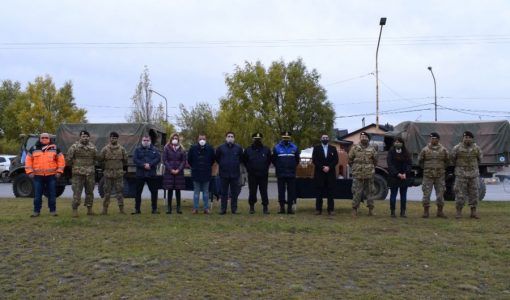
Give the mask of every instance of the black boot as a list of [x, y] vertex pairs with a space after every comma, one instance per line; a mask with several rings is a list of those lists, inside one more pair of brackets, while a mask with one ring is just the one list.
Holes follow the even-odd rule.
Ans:
[[265, 214], [269, 214], [268, 206], [266, 205], [264, 205], [263, 208], [263, 213]]
[[248, 204], [250, 205], [250, 209], [249, 212], [250, 214], [254, 214], [255, 212], [254, 204], [252, 203]]
[[391, 211], [391, 216], [392, 218], [396, 218], [395, 211], [393, 208]]
[[182, 199], [178, 198], [176, 200], [176, 210], [177, 214], [182, 214], [181, 205], [181, 200]]
[[284, 203], [280, 203], [280, 209], [278, 213], [279, 214], [285, 214], [285, 205]]
[[167, 205], [166, 215], [167, 214], [171, 214], [172, 212], [172, 199], [169, 199]]
[[295, 213], [293, 209], [293, 204], [288, 204], [287, 214], [295, 214]]
[[400, 217], [403, 218], [407, 218], [406, 214], [406, 210], [401, 210], [400, 213]]

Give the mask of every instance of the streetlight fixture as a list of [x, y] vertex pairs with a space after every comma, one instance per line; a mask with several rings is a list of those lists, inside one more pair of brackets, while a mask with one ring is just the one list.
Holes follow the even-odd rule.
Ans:
[[437, 93], [436, 80], [431, 66], [429, 66], [428, 69], [430, 71], [433, 78], [434, 86], [434, 98], [435, 118], [436, 123], [437, 121]]
[[149, 88], [149, 92], [154, 93], [162, 97], [163, 99], [164, 97], [165, 103], [165, 120], [168, 125], [168, 102], [166, 97], [154, 90], [150, 89]]
[[379, 94], [378, 75], [378, 54], [381, 37], [383, 27], [386, 23], [387, 18], [384, 17], [380, 19], [380, 29], [378, 41], [376, 51], [376, 101], [376, 128], [379, 129]]

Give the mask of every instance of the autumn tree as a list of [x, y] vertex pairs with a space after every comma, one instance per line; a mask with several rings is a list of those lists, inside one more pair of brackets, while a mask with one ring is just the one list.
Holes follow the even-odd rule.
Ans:
[[269, 143], [278, 141], [281, 132], [289, 130], [293, 133], [293, 138], [300, 147], [307, 147], [317, 141], [323, 132], [329, 133], [333, 131], [334, 120], [335, 114], [332, 105], [327, 99], [325, 90], [319, 83], [320, 76], [316, 70], [308, 71], [302, 60], [300, 59], [287, 63], [282, 60], [273, 62], [266, 70], [263, 64], [259, 61], [254, 64], [246, 62], [243, 67], [237, 66], [233, 74], [227, 74], [225, 81], [229, 92], [220, 102], [219, 123], [221, 127], [229, 128], [237, 132], [236, 139], [245, 145], [250, 143], [252, 132], [261, 131], [265, 136], [264, 140]]
[[188, 110], [184, 105], [180, 104], [180, 115], [177, 119], [177, 124], [181, 129], [181, 134], [183, 138], [185, 146], [188, 147], [192, 144], [195, 143], [199, 134], [207, 134], [208, 142], [213, 145], [217, 145], [222, 141], [221, 132], [218, 131], [217, 124], [218, 115], [211, 105], [205, 102], [200, 102]]
[[51, 77], [47, 75], [44, 77], [37, 77], [33, 83], [29, 83], [25, 91], [17, 94], [15, 99], [7, 105], [3, 113], [3, 118], [4, 128], [7, 138], [12, 139], [17, 138], [20, 133], [36, 133], [47, 132], [54, 133], [61, 123], [77, 123], [86, 122], [86, 110], [76, 106], [74, 100], [72, 83], [68, 81], [64, 83], [63, 87], [57, 89]]
[[19, 82], [13, 82], [10, 80], [3, 80], [0, 89], [0, 128], [5, 128], [4, 115], [3, 113], [11, 102], [12, 103], [21, 92], [21, 86]]

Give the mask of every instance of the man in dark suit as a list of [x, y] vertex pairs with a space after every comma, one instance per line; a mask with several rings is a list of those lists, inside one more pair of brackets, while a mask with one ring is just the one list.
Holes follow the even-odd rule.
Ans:
[[316, 215], [322, 214], [323, 194], [325, 192], [328, 198], [327, 205], [327, 210], [329, 215], [334, 215], [334, 187], [336, 179], [336, 171], [335, 169], [338, 162], [338, 155], [336, 147], [329, 145], [329, 137], [326, 133], [321, 136], [321, 144], [314, 147], [312, 155], [312, 161], [314, 165], [314, 184], [316, 188]]

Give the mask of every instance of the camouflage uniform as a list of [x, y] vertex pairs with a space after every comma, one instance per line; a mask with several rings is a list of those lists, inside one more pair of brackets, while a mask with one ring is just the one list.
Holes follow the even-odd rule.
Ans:
[[437, 200], [437, 206], [442, 208], [444, 205], [445, 179], [445, 171], [448, 165], [449, 159], [448, 151], [442, 144], [434, 145], [429, 144], [422, 149], [418, 158], [420, 166], [423, 168], [423, 180], [422, 184], [423, 200], [422, 198], [423, 207], [430, 208], [430, 197], [432, 192], [432, 188], [435, 188]]
[[367, 195], [367, 207], [372, 208], [374, 207], [374, 200], [371, 195], [374, 189], [374, 181], [375, 167], [377, 163], [377, 152], [374, 147], [369, 145], [365, 146], [361, 144], [356, 144], [350, 151], [348, 157], [350, 165], [352, 169], [353, 180], [352, 187], [353, 198], [352, 205], [353, 209], [357, 209], [360, 204], [363, 191], [365, 191], [365, 195]]
[[102, 148], [98, 159], [103, 163], [104, 189], [104, 199], [103, 206], [106, 210], [109, 205], [112, 188], [114, 189], [118, 203], [121, 210], [124, 205], [123, 198], [123, 193], [124, 183], [123, 185], [124, 168], [127, 164], [128, 155], [124, 147], [120, 145], [112, 145], [111, 143]]
[[72, 208], [77, 209], [81, 202], [81, 195], [84, 188], [85, 188], [85, 206], [91, 208], [93, 204], [93, 198], [94, 196], [93, 192], [95, 184], [95, 163], [97, 155], [96, 147], [90, 142], [86, 145], [81, 144], [79, 141], [69, 147], [66, 158], [66, 165], [72, 166], [72, 183], [73, 197]]
[[470, 207], [476, 207], [478, 203], [479, 193], [479, 168], [478, 166], [482, 159], [482, 151], [477, 144], [472, 144], [471, 146], [467, 146], [462, 142], [453, 147], [451, 155], [452, 161], [455, 167], [455, 181], [454, 188], [456, 200], [456, 206], [461, 209], [465, 205], [466, 199], [468, 202]]

